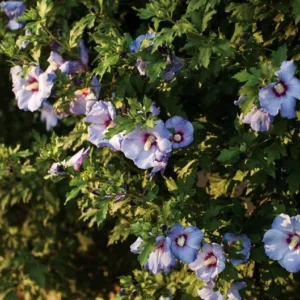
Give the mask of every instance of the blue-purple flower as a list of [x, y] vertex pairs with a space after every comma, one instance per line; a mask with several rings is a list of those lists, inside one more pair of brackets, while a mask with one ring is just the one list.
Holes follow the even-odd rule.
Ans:
[[254, 131], [259, 132], [265, 132], [269, 130], [270, 126], [273, 121], [274, 117], [273, 116], [269, 114], [267, 110], [263, 108], [257, 109], [255, 106], [245, 117], [242, 121], [245, 124], [250, 124], [251, 127]]
[[15, 66], [11, 68], [11, 72], [13, 84], [13, 91], [18, 102], [19, 109], [34, 111], [40, 108], [43, 102], [50, 96], [52, 88], [54, 83], [54, 79], [56, 78], [55, 74], [44, 72], [43, 74], [38, 66], [30, 66], [26, 79], [23, 76], [23, 69], [19, 66]]
[[272, 224], [271, 229], [266, 232], [263, 239], [265, 252], [267, 256], [274, 260], [278, 261], [279, 264], [289, 272], [296, 272], [300, 271], [300, 215], [294, 216], [296, 217], [291, 217], [285, 214], [279, 214], [274, 220]]
[[166, 127], [169, 129], [173, 129], [173, 133], [170, 139], [172, 143], [173, 148], [176, 149], [188, 146], [189, 145], [193, 142], [194, 138], [193, 137], [194, 129], [192, 123], [179, 116], [174, 116], [166, 121]]
[[[131, 43], [129, 47], [129, 49], [131, 53], [135, 53], [139, 51], [142, 43], [145, 39], [148, 40], [153, 40], [155, 37], [155, 32], [151, 33], [146, 33], [148, 34], [138, 36], [138, 38]], [[149, 44], [150, 48], [153, 44], [153, 42], [152, 42]]]
[[155, 128], [149, 128], [144, 131], [141, 130], [140, 126], [137, 126], [134, 130], [124, 137], [124, 140], [122, 141], [121, 150], [127, 158], [132, 159], [138, 168], [145, 169], [154, 167], [156, 156], [158, 152], [162, 152], [167, 153], [171, 152], [172, 147], [169, 139], [171, 134], [167, 129], [162, 121], [157, 121]]
[[58, 122], [58, 119], [56, 114], [54, 110], [52, 105], [45, 101], [46, 102], [43, 102], [41, 109], [41, 121], [45, 121], [46, 123], [46, 130], [48, 131], [52, 130], [52, 128], [56, 126]]
[[295, 111], [296, 99], [300, 99], [300, 82], [294, 75], [295, 70], [295, 66], [293, 61], [283, 61], [279, 71], [275, 72], [275, 74], [278, 78], [277, 82], [269, 84], [268, 86], [261, 89], [259, 93], [259, 98], [261, 107], [265, 108], [270, 115], [275, 116], [280, 112], [281, 116], [290, 119], [295, 117]]
[[149, 270], [154, 274], [156, 274], [161, 271], [168, 273], [175, 265], [176, 264], [174, 255], [171, 252], [170, 245], [171, 247], [171, 238], [167, 237], [160, 236], [156, 238], [156, 246], [154, 251], [150, 253], [149, 257], [145, 265], [145, 268]]
[[89, 147], [86, 149], [83, 148], [70, 158], [70, 159], [67, 163], [68, 166], [73, 166], [74, 170], [79, 172], [84, 160], [88, 157], [90, 149]]
[[230, 259], [230, 262], [235, 266], [244, 263], [249, 259], [250, 253], [251, 242], [249, 238], [244, 234], [237, 236], [231, 233], [226, 233], [223, 238], [224, 242], [225, 240], [227, 244], [230, 248], [231, 247], [237, 242], [242, 244], [242, 248], [240, 251], [236, 252], [236, 254], [241, 255], [243, 255], [243, 258], [239, 259]]
[[92, 79], [90, 87], [84, 88], [76, 91], [75, 94], [75, 98], [70, 104], [70, 112], [73, 114], [88, 114], [91, 110], [93, 106], [97, 101], [99, 96], [100, 90], [101, 85], [95, 75]]
[[202, 280], [207, 282], [215, 279], [218, 274], [224, 270], [225, 266], [225, 261], [226, 259], [223, 253], [223, 250], [221, 246], [215, 243], [209, 244], [207, 243], [203, 245], [202, 250], [198, 255], [196, 260], [190, 263], [189, 266], [190, 269], [196, 272], [198, 278]]
[[11, 30], [15, 30], [23, 28], [25, 26], [25, 22], [21, 22], [17, 21], [17, 17], [21, 16], [25, 11], [25, 6], [23, 2], [21, 1], [4, 1], [0, 3], [0, 6], [4, 11], [6, 15], [10, 20], [8, 24], [8, 28]]
[[120, 148], [120, 141], [122, 137], [119, 135], [114, 136], [111, 140], [104, 139], [104, 136], [108, 129], [115, 126], [114, 120], [116, 115], [116, 110], [112, 103], [100, 100], [101, 101], [96, 102], [89, 113], [87, 115], [84, 122], [95, 124], [88, 127], [88, 137], [89, 141], [98, 147], [102, 147], [107, 146], [111, 147], [112, 149], [119, 150], [114, 145]]
[[205, 285], [202, 289], [198, 290], [198, 294], [201, 299], [206, 300], [224, 300], [227, 298], [224, 296], [219, 292], [214, 290], [215, 283], [212, 281], [208, 282], [207, 281]]
[[184, 66], [184, 62], [174, 55], [168, 55], [167, 60], [167, 65], [163, 72], [161, 73], [161, 77], [165, 80], [171, 80], [175, 77], [176, 73], [180, 71], [183, 67]]
[[179, 224], [175, 224], [172, 228], [168, 234], [168, 236], [171, 240], [171, 250], [175, 257], [181, 260], [186, 263], [191, 263], [196, 259], [199, 248], [200, 250], [200, 245], [204, 235], [202, 231], [200, 231], [197, 227], [191, 226], [185, 228]]
[[239, 290], [244, 288], [248, 286], [247, 285], [245, 282], [233, 282], [228, 290], [227, 295], [227, 296], [229, 300], [241, 300], [241, 297], [239, 293]]
[[136, 241], [130, 246], [130, 251], [135, 254], [140, 254], [142, 252], [143, 248], [143, 246], [144, 242], [142, 238], [138, 237]]

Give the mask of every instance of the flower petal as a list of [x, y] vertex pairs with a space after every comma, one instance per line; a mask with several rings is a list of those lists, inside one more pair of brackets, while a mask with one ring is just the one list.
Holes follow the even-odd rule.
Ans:
[[282, 259], [278, 261], [279, 264], [289, 272], [296, 272], [300, 271], [300, 250], [299, 248], [297, 249], [292, 251], [290, 250], [287, 251]]
[[272, 224], [272, 229], [276, 229], [283, 232], [287, 234], [292, 233], [293, 233], [293, 228], [290, 217], [286, 214], [285, 214], [281, 213], [283, 214], [278, 215], [274, 220]]
[[194, 249], [199, 250], [201, 242], [204, 236], [203, 232], [196, 227], [192, 226], [188, 226], [184, 231], [184, 232], [187, 236], [186, 245]]
[[291, 80], [294, 75], [295, 71], [295, 66], [293, 61], [284, 61], [281, 63], [280, 70], [276, 72], [275, 71], [275, 75], [279, 77], [279, 79], [285, 81], [283, 82], [287, 82]]
[[276, 83], [272, 83], [266, 87], [262, 88], [259, 92], [259, 98], [261, 106], [262, 107], [266, 109], [268, 113], [272, 115], [272, 116], [276, 116], [278, 113], [283, 100], [283, 97], [277, 97], [275, 93], [273, 92], [273, 88], [275, 84]]
[[266, 255], [270, 257], [271, 259], [278, 260], [282, 259], [288, 249], [288, 242], [287, 244], [288, 235], [276, 229], [269, 229], [264, 235], [263, 241], [264, 243], [264, 247]]
[[280, 109], [280, 113], [281, 117], [288, 118], [286, 119], [291, 119], [296, 117], [295, 109], [296, 105], [296, 99], [290, 96], [285, 96], [286, 99], [282, 102]]
[[300, 99], [300, 80], [295, 77], [292, 77], [287, 83], [287, 96], [289, 96], [293, 97], [297, 99]]

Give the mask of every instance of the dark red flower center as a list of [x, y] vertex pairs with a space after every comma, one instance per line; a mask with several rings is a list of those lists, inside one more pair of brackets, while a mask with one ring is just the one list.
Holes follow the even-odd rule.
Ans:
[[298, 235], [294, 234], [290, 234], [286, 241], [288, 245], [290, 250], [297, 249], [299, 246], [300, 248], [300, 237]]
[[211, 252], [205, 257], [204, 262], [205, 260], [205, 265], [209, 267], [215, 267], [217, 264], [218, 259], [217, 258], [213, 252]]
[[24, 88], [28, 91], [34, 92], [38, 92], [39, 90], [39, 85], [38, 80], [34, 78], [30, 78], [28, 82], [28, 85]]
[[165, 240], [164, 239], [156, 246], [156, 250], [161, 251], [163, 251], [164, 247], [164, 242]]

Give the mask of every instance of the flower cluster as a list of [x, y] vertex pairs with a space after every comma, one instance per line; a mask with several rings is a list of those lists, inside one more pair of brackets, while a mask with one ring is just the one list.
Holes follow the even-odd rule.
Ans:
[[272, 224], [271, 229], [266, 232], [263, 239], [265, 251], [267, 255], [272, 259], [278, 261], [279, 264], [289, 272], [296, 272], [300, 271], [300, 215], [294, 216], [296, 217], [291, 217], [285, 214], [279, 214], [274, 220]]
[[[223, 252], [223, 246], [216, 243], [203, 243], [201, 248], [201, 244], [204, 236], [203, 232], [196, 227], [190, 226], [185, 228], [179, 224], [175, 224], [165, 236], [160, 236], [156, 238], [156, 245], [155, 250], [151, 252], [147, 261], [144, 266], [154, 274], [156, 274], [161, 271], [168, 273], [175, 267], [176, 263], [175, 258], [180, 260], [188, 265], [191, 270], [195, 271], [197, 277], [205, 282], [205, 287], [199, 291], [199, 296], [203, 299], [225, 299], [225, 297], [213, 291], [217, 275], [224, 270], [226, 258]], [[238, 242], [242, 245], [241, 250], [235, 253], [242, 256], [240, 260], [232, 259], [231, 264], [236, 265], [244, 263], [249, 259], [251, 242], [246, 235], [236, 236], [231, 233], [226, 233], [223, 238], [229, 247]], [[234, 282], [228, 292], [229, 299], [238, 299], [238, 290], [246, 286], [245, 282]], [[130, 251], [136, 254], [142, 253], [144, 241], [139, 237], [131, 246]]]
[[[268, 131], [274, 119], [274, 117], [280, 113], [281, 117], [289, 119], [295, 118], [296, 99], [300, 100], [300, 80], [294, 76], [295, 70], [295, 66], [293, 61], [283, 61], [279, 70], [274, 73], [277, 78], [276, 82], [271, 83], [259, 91], [259, 95], [260, 109], [256, 105], [242, 120], [242, 122], [250, 125], [252, 129], [258, 132], [264, 132]], [[233, 104], [238, 105], [244, 101], [246, 98], [242, 96]]]
[[[132, 160], [138, 168], [144, 169], [153, 168], [151, 175], [159, 171], [163, 172], [166, 166], [172, 150], [187, 146], [193, 141], [193, 127], [191, 123], [181, 117], [177, 116], [170, 118], [165, 124], [160, 120], [156, 121], [154, 128], [148, 128], [143, 131], [139, 125], [131, 132], [126, 135], [122, 133], [115, 135], [109, 140], [105, 139], [105, 134], [109, 128], [117, 126], [114, 122], [116, 116], [116, 112], [115, 108], [111, 102], [101, 101], [97, 101], [85, 118], [85, 122], [93, 124], [88, 127], [88, 135], [89, 141], [98, 147], [107, 146], [116, 151], [122, 151], [126, 157]], [[154, 105], [153, 111], [156, 115], [159, 113], [158, 109]]]
[[80, 114], [87, 114], [99, 98], [101, 84], [95, 76], [92, 79], [89, 87], [81, 88], [75, 91], [73, 100], [71, 99], [68, 109], [64, 113], [60, 115], [54, 112], [52, 105], [47, 100], [56, 92], [52, 90], [55, 83], [57, 69], [58, 70], [70, 78], [68, 79], [75, 81], [78, 73], [85, 72], [88, 66], [88, 58], [89, 60], [88, 50], [82, 39], [79, 43], [80, 53], [80, 60], [68, 61], [70, 60], [64, 60], [62, 56], [57, 52], [60, 47], [59, 45], [53, 48], [48, 59], [49, 65], [44, 73], [38, 65], [24, 66], [15, 66], [11, 68], [11, 72], [13, 84], [13, 91], [17, 100], [19, 108], [26, 111], [35, 111], [39, 109], [41, 110], [41, 120], [46, 121], [46, 129], [50, 130], [57, 125], [58, 119], [69, 114], [77, 115]]

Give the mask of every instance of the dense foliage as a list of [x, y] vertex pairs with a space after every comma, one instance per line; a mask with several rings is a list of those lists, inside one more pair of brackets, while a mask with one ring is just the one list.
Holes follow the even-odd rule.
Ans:
[[237, 300], [238, 288], [242, 299], [295, 299], [299, 293], [300, 239], [299, 211], [300, 187], [300, 152], [299, 147], [300, 109], [300, 75], [296, 68], [300, 66], [300, 1], [256, 0], [241, 1], [217, 0], [156, 0], [150, 1], [92, 0], [1, 1], [0, 24], [1, 101], [0, 107], [0, 294], [5, 300], [26, 299], [157, 299], [214, 299], [218, 294]]

